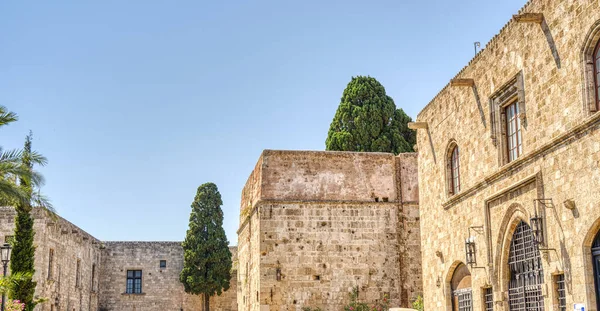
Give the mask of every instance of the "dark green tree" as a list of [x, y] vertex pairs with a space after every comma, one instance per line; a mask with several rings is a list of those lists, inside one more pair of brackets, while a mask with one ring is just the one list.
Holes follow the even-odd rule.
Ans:
[[[20, 200], [16, 203], [15, 207], [17, 214], [15, 221], [15, 232], [13, 244], [13, 249], [11, 254], [10, 267], [11, 273], [17, 273], [29, 276], [17, 281], [13, 283], [13, 289], [10, 293], [10, 298], [14, 300], [20, 300], [25, 306], [25, 311], [32, 311], [35, 305], [34, 295], [36, 284], [31, 277], [35, 274], [34, 263], [35, 247], [33, 243], [35, 233], [33, 228], [34, 222], [33, 218], [31, 214], [32, 206], [31, 200], [34, 186], [32, 181], [31, 174], [23, 174], [19, 179], [19, 186], [24, 194], [31, 199], [27, 200]], [[26, 139], [22, 155], [22, 167], [29, 172], [33, 172], [33, 167], [31, 143], [32, 136], [30, 132]]]
[[371, 77], [358, 76], [351, 79], [343, 93], [340, 103], [330, 127], [326, 141], [326, 150], [372, 152], [388, 152], [396, 154], [406, 152], [412, 152], [416, 139], [415, 133], [408, 128], [407, 124], [412, 121], [401, 108], [397, 108], [392, 98], [386, 94], [385, 89], [376, 79]]
[[186, 237], [182, 244], [184, 251], [184, 266], [179, 279], [183, 283], [186, 292], [198, 295], [203, 294], [204, 298], [204, 311], [210, 311], [209, 298], [215, 294], [221, 295], [222, 291], [228, 291], [231, 277], [232, 256], [228, 246], [228, 242], [223, 227], [222, 199], [217, 187], [214, 183], [205, 183], [199, 187], [191, 207], [192, 209]]

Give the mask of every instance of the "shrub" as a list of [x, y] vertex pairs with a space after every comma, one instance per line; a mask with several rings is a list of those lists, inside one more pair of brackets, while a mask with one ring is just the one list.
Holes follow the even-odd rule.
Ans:
[[349, 294], [350, 299], [350, 303], [345, 306], [344, 307], [344, 311], [370, 311], [369, 307], [366, 303], [362, 303], [358, 302], [358, 286], [353, 288], [351, 292]]
[[424, 309], [423, 301], [423, 297], [420, 295], [418, 295], [414, 301], [413, 300], [412, 307], [415, 309], [419, 311], [423, 311]]

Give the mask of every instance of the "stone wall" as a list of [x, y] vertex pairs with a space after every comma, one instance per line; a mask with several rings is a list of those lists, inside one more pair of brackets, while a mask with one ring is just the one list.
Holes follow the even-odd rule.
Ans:
[[[33, 213], [35, 234], [34, 243], [36, 247], [35, 268], [36, 272], [33, 279], [37, 282], [36, 296], [48, 298], [47, 302], [36, 306], [35, 311], [50, 310], [76, 310], [80, 311], [97, 310], [98, 302], [98, 277], [100, 262], [100, 241], [64, 219], [54, 214], [41, 209], [34, 209]], [[16, 214], [13, 208], [0, 208], [0, 231], [2, 242], [6, 241], [6, 236], [14, 236], [14, 218]], [[50, 253], [52, 249], [53, 257], [50, 264]]]
[[[587, 310], [597, 310], [590, 250], [591, 242], [600, 227], [600, 169], [600, 134], [599, 130], [600, 115], [589, 108], [586, 90], [587, 83], [585, 54], [592, 38], [599, 38], [592, 30], [600, 22], [600, 1], [532, 0], [519, 13], [543, 13], [543, 23], [522, 23], [513, 18], [455, 78], [474, 80], [474, 86], [446, 86], [418, 115], [417, 121], [427, 123], [429, 129], [420, 129], [417, 136], [419, 177], [423, 279], [426, 310], [452, 310], [450, 282], [455, 268], [465, 260], [465, 239], [470, 235], [475, 237], [477, 261], [471, 268], [474, 310], [483, 310], [483, 288], [493, 287], [494, 310], [507, 310], [508, 272], [508, 250], [516, 224], [522, 220], [529, 223], [539, 199], [544, 199], [545, 205], [538, 205], [543, 216], [546, 241], [539, 247], [549, 249], [542, 252], [545, 283], [543, 293], [546, 310], [556, 310], [557, 296], [553, 275], [564, 273], [567, 288], [566, 297], [568, 309], [575, 303], [584, 303]], [[506, 163], [501, 132], [503, 124], [496, 101], [497, 96], [511, 87], [511, 80], [522, 82], [517, 88], [516, 98], [523, 107], [520, 117], [522, 123], [523, 153], [517, 160]], [[448, 195], [446, 170], [448, 145], [456, 142], [460, 151], [461, 191], [455, 195]], [[573, 199], [575, 209], [571, 210], [562, 203]]]
[[[186, 294], [182, 285], [179, 280], [179, 275], [183, 267], [183, 249], [180, 242], [105, 242], [102, 252], [102, 267], [100, 281], [100, 306], [102, 310], [126, 311], [141, 310], [202, 310], [203, 306], [201, 296]], [[236, 301], [236, 279], [235, 272], [232, 276], [231, 288], [220, 296], [211, 299], [211, 310], [221, 310], [226, 311], [237, 310]], [[142, 270], [142, 294], [126, 294], [126, 276], [127, 270]], [[166, 260], [166, 268], [160, 268], [160, 260]], [[237, 252], [235, 246], [231, 250], [234, 257]], [[233, 257], [234, 262], [238, 259]]]
[[[240, 262], [247, 262], [247, 267], [240, 266], [238, 303], [241, 310], [299, 310], [303, 307], [319, 307], [325, 310], [340, 310], [348, 300], [348, 295], [353, 287], [359, 287], [359, 300], [374, 302], [388, 294], [393, 305], [407, 305], [416, 294], [421, 293], [418, 212], [418, 189], [416, 176], [400, 176], [405, 172], [416, 173], [416, 155], [404, 155], [395, 158], [392, 154], [374, 153], [293, 151], [264, 150], [243, 192], [241, 211], [248, 208], [247, 217], [242, 219], [238, 239]], [[243, 198], [251, 193], [255, 194], [253, 200]]]

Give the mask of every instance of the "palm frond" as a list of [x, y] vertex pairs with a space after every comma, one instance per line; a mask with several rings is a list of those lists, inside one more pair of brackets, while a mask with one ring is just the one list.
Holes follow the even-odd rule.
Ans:
[[18, 120], [18, 116], [14, 113], [7, 110], [5, 106], [0, 106], [0, 127], [16, 121]]
[[8, 203], [14, 204], [18, 202], [26, 202], [28, 199], [28, 195], [18, 186], [14, 183], [5, 179], [0, 179], [0, 197], [5, 204]]
[[30, 179], [32, 184], [36, 187], [41, 187], [45, 184], [45, 180], [44, 176], [40, 173], [36, 171], [31, 171], [29, 176], [28, 176]]
[[0, 162], [20, 162], [22, 158], [23, 153], [22, 150], [18, 149], [9, 150], [5, 151], [0, 146]]
[[29, 155], [29, 160], [31, 163], [32, 164], [36, 164], [41, 166], [45, 166], [48, 162], [47, 158], [35, 151], [32, 151]]
[[32, 206], [35, 208], [43, 208], [53, 213], [57, 213], [56, 212], [54, 208], [48, 197], [42, 194], [38, 191], [37, 193], [33, 193], [32, 196], [31, 200], [32, 202]]

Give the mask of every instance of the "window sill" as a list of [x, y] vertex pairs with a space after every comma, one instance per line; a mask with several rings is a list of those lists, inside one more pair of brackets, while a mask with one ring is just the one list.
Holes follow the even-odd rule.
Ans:
[[123, 293], [120, 295], [135, 296], [142, 296], [147, 294], [145, 293]]

